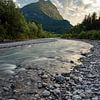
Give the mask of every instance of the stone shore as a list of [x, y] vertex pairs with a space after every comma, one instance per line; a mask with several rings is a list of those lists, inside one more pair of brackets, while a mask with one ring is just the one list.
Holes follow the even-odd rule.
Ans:
[[7, 79], [0, 79], [0, 100], [100, 100], [100, 41], [96, 41], [90, 40], [91, 41], [86, 40], [82, 40], [89, 43], [90, 43], [95, 47], [91, 49], [91, 53], [90, 53], [86, 55], [84, 53], [85, 58], [81, 59], [80, 59], [83, 64], [79, 66], [77, 66], [69, 73], [56, 74], [58, 73], [52, 74], [39, 67], [27, 66], [18, 66], [16, 70], [15, 68], [15, 74], [6, 78]]

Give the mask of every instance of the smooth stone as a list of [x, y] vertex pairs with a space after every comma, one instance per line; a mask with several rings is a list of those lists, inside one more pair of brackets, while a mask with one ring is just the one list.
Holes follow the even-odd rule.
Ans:
[[55, 77], [55, 81], [58, 83], [63, 83], [65, 79], [65, 77], [61, 75], [56, 75]]
[[85, 97], [85, 94], [84, 93], [80, 93], [81, 98], [82, 97]]
[[79, 81], [82, 82], [82, 78], [80, 77], [79, 76]]
[[48, 85], [48, 84], [44, 82], [42, 83], [43, 87], [47, 87]]
[[99, 100], [99, 98], [97, 97], [93, 97], [92, 100]]
[[50, 95], [49, 99], [52, 100], [53, 99]]
[[92, 93], [93, 92], [89, 89], [84, 92], [88, 93]]
[[59, 88], [61, 86], [58, 84], [54, 84], [54, 85], [55, 88]]
[[61, 93], [60, 89], [54, 89], [53, 92], [55, 94], [60, 94]]
[[47, 79], [48, 77], [48, 75], [44, 74], [43, 76], [42, 74], [42, 79]]
[[50, 92], [46, 90], [44, 90], [42, 94], [45, 98], [46, 97], [50, 96]]
[[18, 72], [25, 71], [27, 70], [24, 68], [20, 68], [19, 70], [18, 68]]
[[9, 88], [5, 87], [3, 87], [4, 92], [5, 91], [9, 91]]
[[74, 99], [71, 100], [82, 100], [82, 97], [78, 95], [74, 95], [72, 98]]
[[35, 94], [35, 97], [39, 97], [39, 94]]
[[91, 74], [90, 74], [86, 77], [90, 78], [94, 78], [95, 76]]

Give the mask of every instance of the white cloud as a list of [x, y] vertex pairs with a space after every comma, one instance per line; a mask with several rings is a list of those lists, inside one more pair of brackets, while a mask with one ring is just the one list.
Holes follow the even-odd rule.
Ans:
[[[63, 17], [66, 19], [68, 19], [71, 23], [72, 24], [74, 25], [78, 23], [82, 23], [81, 22], [84, 18], [84, 16], [89, 14], [90, 13], [96, 12], [100, 12], [100, 0], [54, 0], [55, 2], [58, 1], [60, 2], [56, 2], [59, 3], [60, 6], [62, 3], [62, 8], [60, 9], [58, 9]], [[58, 8], [60, 7], [56, 5], [58, 4], [54, 4], [58, 7]]]
[[[93, 13], [94, 11], [96, 12], [100, 12], [100, 0], [50, 0], [52, 1], [55, 6], [56, 4], [56, 6], [58, 9], [60, 13], [63, 17], [71, 22], [71, 24], [75, 25], [75, 24], [79, 23], [83, 20], [84, 16], [90, 14], [88, 13]], [[33, 2], [37, 2], [39, 0], [15, 0], [13, 1], [17, 2], [17, 4], [21, 6], [21, 7], [25, 5]]]

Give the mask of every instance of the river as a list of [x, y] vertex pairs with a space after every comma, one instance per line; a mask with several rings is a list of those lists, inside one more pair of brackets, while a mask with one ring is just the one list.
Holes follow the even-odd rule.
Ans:
[[[23, 67], [26, 66], [30, 66], [42, 68], [50, 72], [51, 73], [55, 73], [55, 72], [59, 73], [63, 73], [70, 72], [71, 69], [72, 71], [73, 66], [75, 66], [81, 64], [82, 64], [79, 59], [83, 57], [84, 56], [80, 54], [91, 52], [90, 51], [90, 50], [93, 46], [87, 43], [75, 40], [59, 39], [42, 39], [41, 42], [37, 42], [41, 40], [33, 40], [32, 42], [34, 43], [29, 43], [26, 45], [22, 45], [23, 43], [21, 45], [23, 46], [17, 45], [15, 48], [14, 45], [19, 43], [13, 43], [15, 44], [11, 47], [12, 44], [11, 43], [7, 43], [7, 45], [11, 45], [7, 47], [9, 48], [1, 48], [0, 51], [0, 76], [2, 76], [10, 74], [14, 74], [14, 71], [17, 66], [22, 65]], [[6, 45], [5, 43], [4, 45]], [[34, 42], [35, 41], [35, 44]], [[2, 45], [3, 47], [3, 44]]]

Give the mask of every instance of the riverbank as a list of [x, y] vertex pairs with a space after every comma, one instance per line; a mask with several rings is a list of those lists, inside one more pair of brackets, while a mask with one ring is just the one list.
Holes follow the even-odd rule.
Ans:
[[35, 44], [44, 43], [53, 42], [57, 40], [58, 39], [50, 38], [45, 38], [45, 42], [43, 38], [39, 39], [29, 40], [23, 41], [19, 41], [15, 42], [17, 41], [11, 42], [1, 42], [0, 45], [0, 49], [5, 48], [15, 47], [19, 46], [28, 45]]
[[84, 41], [92, 44], [94, 47], [88, 55], [83, 55], [86, 56], [86, 57], [82, 59], [81, 60], [83, 64], [79, 66], [77, 66], [69, 73], [65, 73], [61, 75], [48, 73], [48, 72], [41, 68], [29, 66], [19, 66], [15, 71], [16, 74], [12, 76], [8, 76], [10, 77], [6, 79], [0, 79], [0, 99], [3, 100], [100, 100], [100, 67], [99, 69], [100, 63], [100, 55], [99, 57], [100, 49], [100, 41], [94, 41], [82, 40]]

